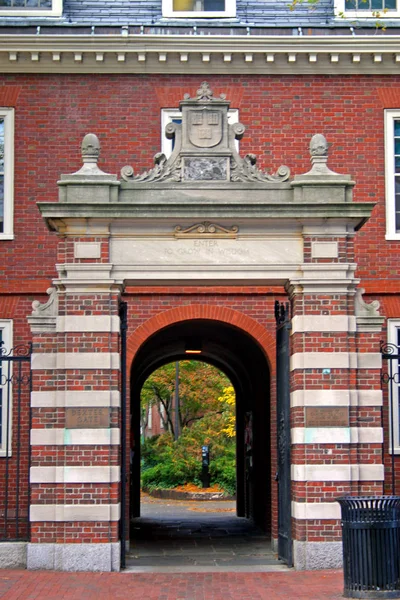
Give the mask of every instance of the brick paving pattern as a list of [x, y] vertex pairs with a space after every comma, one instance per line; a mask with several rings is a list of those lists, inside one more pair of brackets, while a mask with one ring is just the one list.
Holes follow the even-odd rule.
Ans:
[[141, 574], [119, 573], [67, 573], [34, 571], [2, 570], [0, 574], [0, 597], [4, 600], [62, 600], [110, 600], [114, 599], [151, 600], [289, 600], [337, 600], [343, 597], [343, 576], [341, 571], [326, 571], [298, 572], [294, 571], [267, 573], [213, 573], [163, 574], [157, 573]]

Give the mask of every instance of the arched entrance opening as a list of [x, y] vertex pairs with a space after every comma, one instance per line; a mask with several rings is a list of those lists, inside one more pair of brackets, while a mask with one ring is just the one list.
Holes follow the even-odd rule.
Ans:
[[[260, 344], [246, 331], [226, 322], [206, 318], [178, 321], [159, 329], [147, 338], [136, 353], [131, 370], [131, 407], [133, 438], [138, 441], [140, 437], [140, 392], [147, 378], [159, 367], [167, 363], [187, 359], [186, 350], [194, 338], [200, 345], [202, 353], [195, 358], [213, 365], [225, 373], [233, 385], [236, 395], [236, 424], [237, 504], [236, 511], [238, 516], [251, 518], [255, 524], [267, 534], [271, 534], [271, 452], [270, 429], [270, 371], [267, 358]], [[135, 450], [132, 466], [130, 509], [130, 517], [140, 516], [140, 453]], [[252, 424], [251, 449], [248, 443], [248, 434], [249, 420]]]

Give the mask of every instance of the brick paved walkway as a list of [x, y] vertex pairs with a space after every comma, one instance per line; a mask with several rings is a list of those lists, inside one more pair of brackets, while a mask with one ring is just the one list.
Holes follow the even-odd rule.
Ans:
[[342, 571], [286, 572], [262, 573], [201, 573], [179, 574], [151, 573], [147, 574], [115, 573], [67, 573], [0, 570], [0, 598], [7, 600], [32, 599], [45, 600], [110, 600], [114, 599], [135, 600], [294, 600], [337, 600], [342, 598], [343, 588]]

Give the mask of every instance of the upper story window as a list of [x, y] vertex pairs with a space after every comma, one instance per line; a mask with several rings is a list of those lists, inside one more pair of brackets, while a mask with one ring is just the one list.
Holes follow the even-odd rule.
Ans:
[[0, 0], [0, 16], [62, 16], [62, 0]]
[[386, 185], [386, 239], [400, 239], [400, 110], [385, 110], [385, 163]]
[[360, 18], [371, 17], [376, 19], [379, 18], [389, 17], [398, 15], [397, 0], [336, 0], [336, 14], [347, 17], [356, 18]]
[[14, 171], [14, 109], [10, 108], [0, 108], [0, 239], [11, 238], [13, 231], [13, 205]]
[[163, 0], [163, 17], [179, 17], [194, 18], [198, 17], [202, 18], [217, 17], [236, 17], [236, 0]]

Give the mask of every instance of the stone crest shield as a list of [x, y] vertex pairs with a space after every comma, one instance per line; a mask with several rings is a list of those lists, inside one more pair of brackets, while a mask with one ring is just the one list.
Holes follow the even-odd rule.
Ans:
[[221, 112], [213, 110], [194, 110], [190, 112], [189, 140], [192, 144], [200, 148], [209, 148], [217, 145], [221, 142], [222, 136], [222, 116]]

